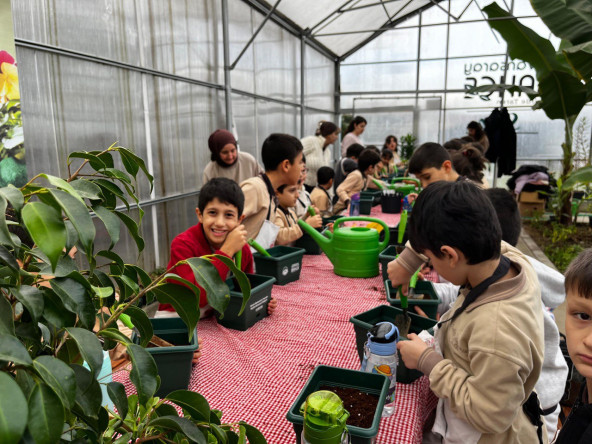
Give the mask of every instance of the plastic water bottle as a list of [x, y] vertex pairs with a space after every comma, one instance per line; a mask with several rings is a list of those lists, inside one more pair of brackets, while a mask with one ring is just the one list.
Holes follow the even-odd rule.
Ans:
[[384, 417], [389, 417], [394, 413], [395, 407], [396, 374], [398, 358], [396, 345], [399, 339], [399, 332], [396, 326], [389, 322], [380, 322], [370, 329], [368, 333], [368, 340], [364, 347], [364, 357], [362, 363], [361, 370], [367, 372], [381, 374], [387, 376], [390, 381], [389, 389], [386, 397], [382, 415]]
[[339, 396], [330, 391], [318, 391], [309, 395], [304, 403], [301, 405], [300, 410], [304, 417], [303, 430], [301, 436], [301, 444], [348, 444], [350, 441], [346, 426], [346, 422], [349, 416], [349, 412], [343, 407], [343, 403]]
[[350, 201], [350, 208], [349, 215], [352, 216], [359, 216], [360, 214], [360, 193], [356, 193], [351, 196]]
[[412, 212], [412, 208], [413, 209], [412, 205], [409, 201], [407, 196], [405, 196], [402, 203], [402, 209], [408, 211], [408, 213]]

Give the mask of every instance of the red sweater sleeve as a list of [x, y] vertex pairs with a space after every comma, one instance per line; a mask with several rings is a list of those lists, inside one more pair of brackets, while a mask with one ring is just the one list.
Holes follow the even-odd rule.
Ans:
[[[171, 253], [168, 268], [180, 261], [194, 257], [199, 257], [212, 254], [209, 244], [203, 245], [199, 238], [199, 232], [194, 232], [195, 236], [179, 236], [174, 239], [171, 245]], [[200, 308], [208, 304], [206, 292], [196, 281], [193, 271], [189, 265], [180, 265], [172, 271], [176, 274], [199, 287], [200, 291]], [[242, 262], [241, 267], [242, 271], [252, 274], [254, 270], [253, 257], [249, 246], [246, 243], [242, 250]], [[223, 281], [227, 278], [229, 269], [221, 260], [214, 260], [213, 263]], [[173, 307], [168, 304], [160, 304], [159, 309], [162, 310], [174, 311]], [[214, 253], [228, 257], [228, 255], [219, 250]], [[183, 284], [172, 279], [171, 282], [183, 285]]]

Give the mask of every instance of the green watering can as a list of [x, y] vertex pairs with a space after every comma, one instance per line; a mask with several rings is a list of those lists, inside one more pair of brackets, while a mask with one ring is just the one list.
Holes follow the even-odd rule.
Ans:
[[[335, 274], [346, 277], [372, 277], [378, 275], [379, 271], [378, 263], [378, 255], [388, 246], [389, 236], [389, 228], [384, 221], [375, 218], [365, 217], [343, 217], [335, 221], [333, 234], [328, 229], [322, 234], [302, 220], [297, 221], [300, 227], [312, 237], [326, 254], [334, 266]], [[375, 229], [364, 227], [341, 227], [342, 224], [350, 221], [360, 221], [373, 222], [383, 226], [385, 234], [384, 240], [379, 242], [379, 232]]]
[[[413, 192], [419, 193], [421, 189], [421, 183], [418, 179], [414, 178], [406, 177], [399, 177], [392, 179], [391, 184], [387, 187], [390, 189], [395, 190], [405, 196]], [[416, 185], [406, 184], [397, 184], [403, 181], [413, 181]]]

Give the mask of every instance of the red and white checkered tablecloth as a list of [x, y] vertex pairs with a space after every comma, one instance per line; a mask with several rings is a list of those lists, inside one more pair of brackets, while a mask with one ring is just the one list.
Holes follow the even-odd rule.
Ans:
[[[349, 322], [349, 318], [386, 302], [383, 282], [379, 276], [367, 279], [338, 277], [333, 272], [333, 266], [324, 254], [319, 256], [304, 256], [300, 280], [284, 286], [274, 286], [272, 294], [279, 302], [274, 314], [260, 321], [244, 332], [223, 328], [212, 318], [199, 321], [198, 334], [203, 340], [203, 354], [193, 372], [189, 388], [204, 395], [212, 407], [224, 411], [223, 422], [243, 420], [257, 427], [271, 444], [294, 443], [296, 439], [292, 425], [286, 418], [286, 414], [315, 367], [322, 364], [358, 370], [360, 365], [356, 349], [353, 325]], [[427, 378], [423, 377], [408, 385], [398, 384], [396, 394], [396, 411], [391, 417], [382, 419], [377, 444], [406, 443], [421, 443], [422, 427], [429, 412], [435, 407], [437, 399], [430, 390]], [[129, 393], [134, 390], [125, 372], [119, 372], [113, 378], [124, 383]], [[399, 215], [381, 215], [377, 211], [375, 215], [387, 220], [389, 225], [395, 225]]]

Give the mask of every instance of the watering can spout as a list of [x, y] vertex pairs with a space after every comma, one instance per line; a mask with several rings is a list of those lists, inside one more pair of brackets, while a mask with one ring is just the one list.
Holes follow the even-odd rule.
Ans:
[[321, 248], [330, 259], [333, 257], [333, 245], [332, 240], [328, 238], [307, 223], [302, 220], [298, 220], [298, 223], [302, 230], [311, 236], [313, 239]]

